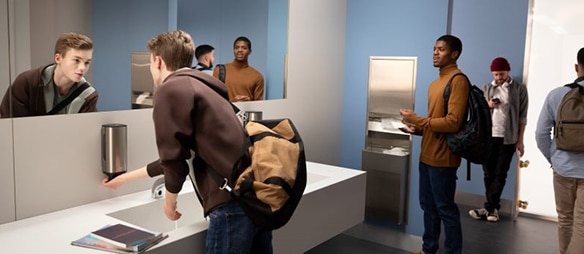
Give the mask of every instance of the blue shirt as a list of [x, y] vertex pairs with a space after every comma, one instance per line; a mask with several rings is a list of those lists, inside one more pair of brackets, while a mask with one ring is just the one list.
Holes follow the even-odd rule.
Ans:
[[[536, 131], [535, 133], [537, 146], [544, 156], [551, 164], [555, 172], [561, 176], [573, 178], [584, 178], [584, 153], [569, 152], [557, 149], [555, 141], [552, 137], [552, 130], [555, 125], [556, 118], [560, 103], [565, 95], [570, 91], [569, 87], [562, 86], [554, 89], [548, 94], [546, 98], [538, 119]], [[584, 87], [584, 81], [580, 80], [576, 83]]]

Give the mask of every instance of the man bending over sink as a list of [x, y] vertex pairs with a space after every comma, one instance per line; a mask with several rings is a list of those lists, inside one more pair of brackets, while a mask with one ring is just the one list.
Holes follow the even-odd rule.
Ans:
[[210, 219], [206, 242], [206, 253], [272, 253], [272, 232], [260, 229], [254, 225], [228, 191], [220, 189], [208, 172], [214, 168], [224, 179], [231, 179], [233, 166], [239, 158], [244, 138], [244, 131], [228, 99], [227, 88], [223, 83], [211, 76], [190, 68], [194, 55], [194, 44], [189, 34], [183, 31], [173, 31], [160, 34], [153, 38], [146, 44], [150, 54], [150, 70], [157, 90], [154, 95], [153, 118], [159, 159], [141, 168], [121, 175], [109, 181], [104, 178], [103, 185], [110, 188], [117, 188], [127, 181], [164, 174], [165, 190], [164, 212], [167, 218], [173, 221], [180, 219], [182, 214], [177, 210], [177, 197], [189, 172], [187, 161], [191, 156], [191, 150], [195, 152], [194, 169], [197, 194], [204, 210], [204, 216]]

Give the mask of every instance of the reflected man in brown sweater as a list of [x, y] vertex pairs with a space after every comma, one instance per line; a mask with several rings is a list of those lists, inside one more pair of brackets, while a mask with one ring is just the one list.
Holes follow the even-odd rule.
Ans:
[[[264, 79], [261, 73], [249, 65], [248, 58], [252, 51], [251, 41], [247, 37], [241, 36], [236, 39], [233, 45], [234, 61], [225, 65], [225, 77], [224, 82], [228, 88], [229, 100], [233, 102], [243, 101], [262, 100], [264, 99]], [[215, 68], [213, 74], [214, 77], [219, 78], [220, 74], [219, 68]]]
[[462, 43], [459, 38], [451, 35], [444, 35], [437, 39], [433, 51], [433, 66], [439, 68], [439, 77], [431, 83], [428, 89], [428, 117], [418, 116], [415, 112], [409, 109], [399, 110], [405, 124], [411, 128], [408, 132], [418, 135], [422, 135], [422, 140], [419, 167], [419, 196], [420, 204], [424, 214], [423, 253], [430, 254], [436, 253], [438, 249], [442, 223], [444, 224], [445, 238], [445, 254], [460, 254], [462, 250], [462, 237], [459, 208], [454, 201], [457, 177], [457, 170], [462, 159], [453, 153], [447, 146], [444, 133], [457, 133], [462, 125], [467, 107], [470, 88], [468, 81], [462, 76], [455, 77], [451, 84], [451, 90], [446, 113], [443, 94], [449, 79], [455, 74], [461, 72], [457, 65], [457, 60], [462, 52]]

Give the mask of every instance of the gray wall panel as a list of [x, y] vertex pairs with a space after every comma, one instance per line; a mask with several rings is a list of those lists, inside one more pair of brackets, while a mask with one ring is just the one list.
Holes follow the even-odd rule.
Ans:
[[150, 188], [154, 180], [131, 182], [116, 190], [111, 190], [101, 186], [101, 182], [104, 177], [101, 168], [101, 125], [109, 123], [122, 123], [127, 125], [128, 155], [128, 169], [132, 170], [141, 167], [158, 158], [154, 136], [154, 129], [151, 119], [151, 109], [140, 110], [94, 113], [48, 117], [14, 118], [14, 143], [17, 219], [21, 219], [130, 193]]
[[2, 204], [0, 207], [0, 224], [16, 220], [15, 219], [15, 196], [13, 163], [12, 142], [12, 121], [11, 119], [0, 119], [0, 203]]

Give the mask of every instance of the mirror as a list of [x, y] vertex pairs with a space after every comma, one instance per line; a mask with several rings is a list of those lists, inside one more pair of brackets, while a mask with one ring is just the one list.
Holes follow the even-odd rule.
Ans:
[[131, 57], [133, 52], [145, 52], [147, 40], [161, 32], [178, 29], [185, 30], [192, 35], [196, 45], [209, 44], [215, 48], [215, 64], [232, 62], [233, 58], [233, 42], [235, 38], [242, 35], [248, 37], [252, 42], [252, 53], [249, 58], [250, 65], [262, 73], [265, 80], [265, 99], [285, 99], [285, 60], [287, 45], [288, 0], [248, 0], [243, 2], [236, 0], [50, 0], [14, 0], [13, 11], [8, 11], [10, 20], [14, 22], [14, 26], [7, 33], [14, 48], [9, 51], [16, 66], [11, 66], [11, 81], [21, 72], [53, 62], [53, 52], [54, 42], [61, 33], [71, 31], [88, 34], [94, 42], [93, 62], [89, 72], [86, 77], [99, 92], [98, 111], [128, 110], [132, 108], [131, 81]]

